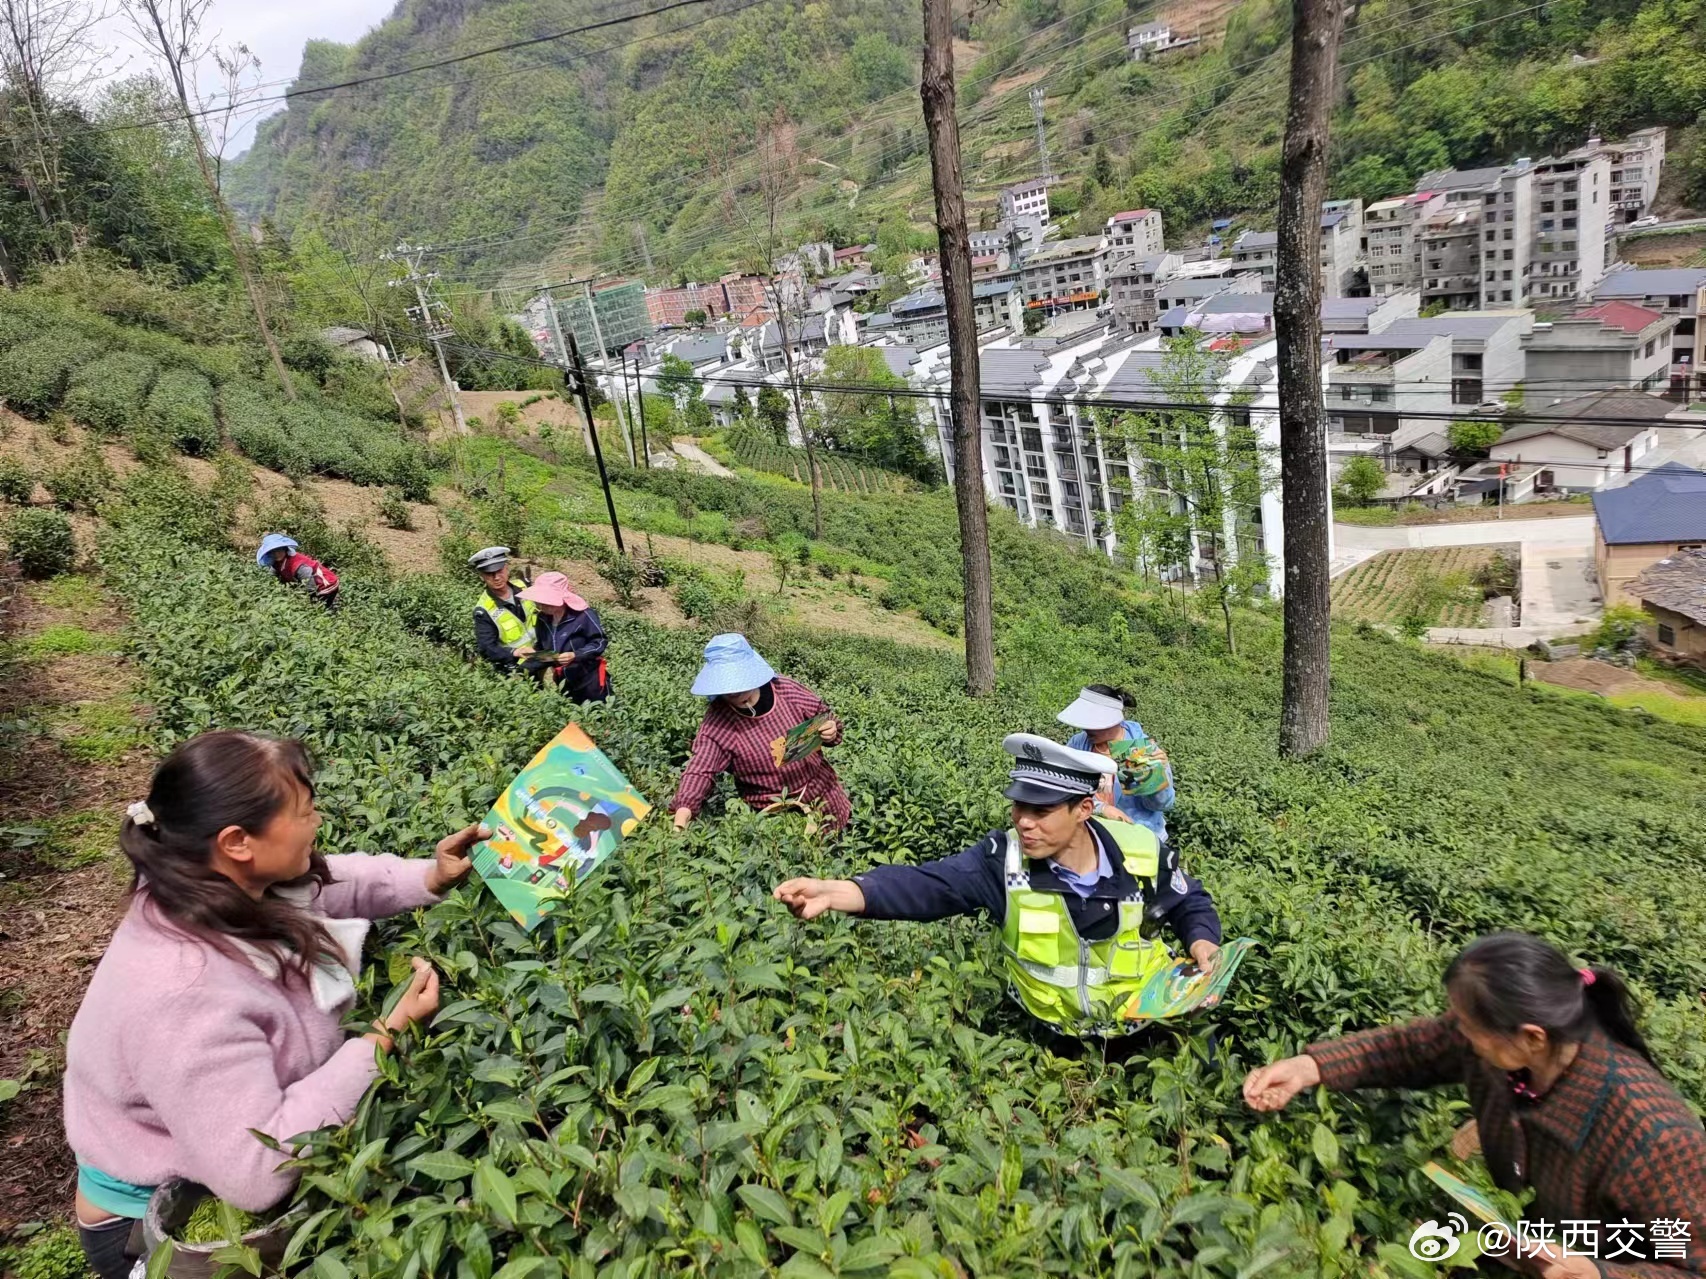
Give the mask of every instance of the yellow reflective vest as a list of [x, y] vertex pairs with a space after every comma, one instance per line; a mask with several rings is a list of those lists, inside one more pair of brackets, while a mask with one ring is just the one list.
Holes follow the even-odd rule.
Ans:
[[[1107, 940], [1092, 943], [1078, 936], [1063, 893], [1035, 891], [1016, 831], [1008, 831], [1005, 861], [1006, 911], [1002, 932], [1004, 966], [1014, 997], [1032, 1016], [1068, 1034], [1105, 1036], [1129, 1032], [1125, 1010], [1136, 1001], [1145, 983], [1158, 971], [1174, 960], [1166, 944], [1143, 933], [1144, 903], [1141, 892], [1119, 903], [1118, 931]], [[1153, 881], [1159, 870], [1160, 843], [1153, 830], [1138, 824], [1108, 823], [1102, 826], [1118, 847], [1128, 872], [1141, 883]]]
[[[512, 650], [521, 645], [531, 643], [534, 632], [536, 617], [536, 607], [531, 601], [521, 600], [523, 618], [517, 618], [514, 613], [494, 600], [489, 591], [483, 590], [475, 610], [489, 616], [496, 627], [500, 642]], [[522, 584], [512, 581], [511, 588], [518, 593], [524, 588]]]

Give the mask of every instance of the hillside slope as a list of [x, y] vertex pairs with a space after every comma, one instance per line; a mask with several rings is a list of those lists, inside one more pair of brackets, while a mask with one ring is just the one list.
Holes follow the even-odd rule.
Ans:
[[[647, 276], [710, 275], [739, 262], [726, 193], [752, 189], [755, 132], [785, 122], [790, 230], [843, 243], [871, 238], [885, 218], [925, 227], [933, 220], [916, 85], [919, 34], [916, 5], [897, 0], [831, 7], [802, 0], [720, 0], [717, 9], [683, 12], [329, 95], [305, 95], [262, 126], [254, 149], [235, 166], [232, 189], [242, 206], [288, 227], [349, 218], [421, 239], [478, 241], [455, 260], [476, 283], [492, 283], [501, 267], [546, 260]], [[1052, 166], [1071, 180], [1057, 192], [1057, 211], [1089, 230], [1112, 210], [1140, 203], [1161, 208], [1174, 234], [1217, 214], [1268, 218], [1276, 195], [1290, 9], [1278, 0], [1025, 0], [977, 8], [960, 22], [961, 104], [971, 204], [989, 222], [998, 186], [1040, 168], [1029, 93], [1042, 90]], [[1685, 202], [1706, 199], [1706, 170], [1695, 122], [1706, 103], [1706, 72], [1692, 52], [1706, 43], [1706, 15], [1679, 0], [1624, 0], [1539, 7], [1500, 0], [1369, 0], [1347, 30], [1333, 154], [1335, 194], [1376, 198], [1402, 190], [1428, 168], [1502, 161], [1653, 123], [1671, 124], [1674, 188]], [[583, 0], [409, 0], [354, 47], [310, 43], [297, 84], [303, 88], [573, 27], [607, 12]], [[1160, 62], [1130, 63], [1124, 45], [1128, 26], [1159, 17], [1203, 41]]]

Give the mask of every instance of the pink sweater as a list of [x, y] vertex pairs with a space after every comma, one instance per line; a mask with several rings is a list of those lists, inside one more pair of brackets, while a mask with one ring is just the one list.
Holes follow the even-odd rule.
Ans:
[[[286, 985], [263, 976], [254, 965], [165, 927], [138, 897], [114, 933], [69, 1032], [64, 1094], [67, 1140], [79, 1161], [123, 1181], [147, 1187], [180, 1176], [205, 1184], [217, 1195], [245, 1210], [262, 1211], [288, 1194], [297, 1177], [275, 1169], [285, 1157], [255, 1140], [250, 1128], [283, 1140], [349, 1119], [377, 1072], [375, 1045], [360, 1038], [346, 1038], [337, 1013], [322, 1012], [300, 979]], [[346, 854], [327, 858], [334, 880], [317, 898], [312, 909], [331, 918], [381, 918], [438, 901], [425, 887], [433, 860]]]

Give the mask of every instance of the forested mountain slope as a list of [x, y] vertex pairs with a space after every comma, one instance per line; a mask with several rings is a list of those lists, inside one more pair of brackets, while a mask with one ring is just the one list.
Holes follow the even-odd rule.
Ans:
[[[844, 243], [871, 238], [885, 218], [927, 227], [932, 209], [916, 89], [920, 17], [914, 0], [831, 5], [805, 0], [718, 0], [717, 4], [329, 94], [305, 94], [262, 126], [254, 149], [233, 169], [232, 192], [246, 209], [284, 224], [358, 216], [393, 233], [442, 241], [476, 239], [458, 262], [475, 280], [497, 278], [491, 269], [546, 260], [650, 276], [707, 275], [740, 263], [726, 196], [754, 183], [753, 137], [781, 123], [788, 141], [791, 231]], [[1042, 87], [1052, 167], [1072, 180], [1057, 191], [1057, 211], [1088, 230], [1114, 209], [1143, 204], [1162, 208], [1172, 234], [1218, 214], [1268, 218], [1276, 195], [1290, 8], [1280, 0], [1016, 0], [978, 7], [960, 22], [961, 106], [971, 204], [988, 222], [1000, 184], [1039, 170], [1029, 91]], [[1430, 167], [1499, 162], [1658, 122], [1673, 126], [1670, 193], [1699, 203], [1706, 195], [1699, 117], [1706, 104], [1706, 9], [1688, 0], [1369, 0], [1347, 28], [1333, 147], [1334, 194], [1378, 198], [1404, 189]], [[302, 89], [573, 27], [610, 14], [586, 0], [409, 0], [354, 47], [311, 43], [297, 85]], [[1195, 48], [1139, 65], [1126, 57], [1125, 30], [1156, 17], [1204, 38]]]

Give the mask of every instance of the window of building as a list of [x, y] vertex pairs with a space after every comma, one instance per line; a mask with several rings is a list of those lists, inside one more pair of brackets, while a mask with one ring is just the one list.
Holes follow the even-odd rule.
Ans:
[[1496, 203], [1498, 199], [1497, 193], [1493, 193], [1491, 194], [1487, 194], [1484, 198], [1484, 203], [1488, 205], [1492, 205]]
[[1579, 184], [1576, 179], [1571, 179], [1564, 182], [1562, 190], [1566, 192], [1574, 192], [1578, 190]]
[[1550, 213], [1554, 211], [1555, 205], [1555, 201], [1549, 200], [1541, 202], [1540, 211], [1543, 213]]
[[1508, 248], [1503, 250], [1502, 255], [1502, 261], [1513, 261], [1513, 250]]
[[1575, 199], [1566, 199], [1562, 201], [1562, 211], [1567, 212], [1577, 211], [1579, 202]]
[[1503, 240], [1508, 241], [1512, 241], [1514, 238], [1513, 230], [1510, 228], [1506, 228], [1503, 233]]
[[1502, 279], [1505, 281], [1511, 281], [1513, 277], [1513, 270], [1507, 269], [1502, 272]]
[[1565, 240], [1562, 244], [1563, 252], [1570, 253], [1577, 251], [1577, 242], [1573, 240]]
[[1573, 217], [1567, 217], [1562, 220], [1562, 230], [1573, 230], [1577, 229], [1577, 219]]
[[1392, 388], [1384, 386], [1376, 386], [1372, 388], [1371, 397], [1372, 402], [1377, 403], [1387, 403], [1391, 401], [1392, 397]]
[[1501, 300], [1507, 302], [1512, 300], [1512, 291], [1508, 289], [1501, 291]]
[[1497, 231], [1490, 229], [1485, 234], [1485, 239], [1487, 243], [1494, 243], [1497, 238]]
[[1676, 643], [1674, 628], [1664, 623], [1658, 623], [1656, 629], [1658, 642], [1664, 645], [1674, 647]]
[[1649, 358], [1654, 354], [1656, 347], [1656, 339], [1654, 340], [1649, 340], [1645, 345], [1643, 352], [1643, 358]]

